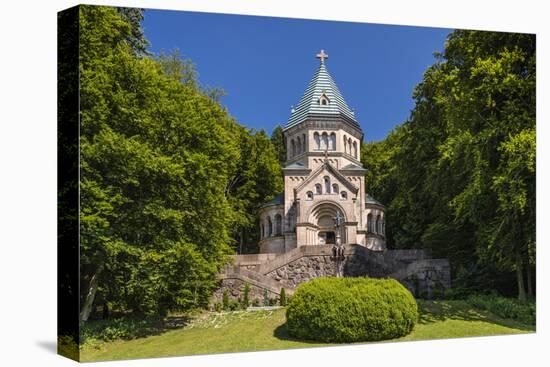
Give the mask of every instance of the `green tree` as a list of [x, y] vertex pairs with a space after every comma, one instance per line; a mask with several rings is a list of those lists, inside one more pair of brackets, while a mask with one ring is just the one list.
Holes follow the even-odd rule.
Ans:
[[276, 154], [278, 160], [281, 166], [285, 166], [284, 165], [287, 159], [287, 153], [286, 146], [284, 142], [283, 134], [283, 130], [281, 126], [277, 125], [272, 132], [271, 137], [271, 142], [274, 147]]
[[385, 141], [366, 145], [362, 157], [364, 165], [372, 172], [367, 178], [367, 190], [377, 194], [388, 206], [388, 240], [395, 247], [430, 247], [436, 256], [449, 257], [456, 274], [475, 268], [485, 274], [492, 274], [493, 281], [481, 284], [487, 276], [478, 276], [473, 287], [490, 288], [505, 274], [515, 271], [518, 299], [525, 299], [526, 292], [533, 293], [532, 278], [535, 255], [535, 58], [535, 39], [534, 35], [458, 30], [449, 35], [444, 52], [438, 55], [438, 61], [425, 72], [423, 80], [414, 90], [415, 106], [408, 121], [397, 128]]
[[249, 306], [250, 302], [249, 297], [250, 290], [250, 286], [249, 283], [245, 283], [243, 293], [242, 307], [245, 309]]
[[264, 131], [249, 130], [242, 128], [240, 135], [240, 141], [241, 157], [235, 174], [230, 180], [226, 188], [227, 195], [236, 213], [236, 221], [233, 234], [237, 241], [238, 253], [257, 252], [258, 232], [258, 218], [257, 213], [260, 205], [271, 199], [283, 189], [281, 167], [276, 157], [274, 148]]
[[151, 55], [147, 50], [149, 43], [145, 37], [143, 29], [141, 25], [144, 18], [144, 9], [138, 8], [122, 7], [117, 8], [118, 12], [122, 19], [126, 21], [130, 26], [130, 31], [126, 38], [127, 44], [134, 50], [137, 55]]
[[280, 306], [286, 306], [287, 302], [286, 297], [286, 293], [285, 288], [281, 288], [280, 295], [280, 300], [279, 298]]
[[80, 6], [80, 99], [81, 118], [80, 155], [81, 321], [85, 321], [91, 312], [97, 292], [115, 308], [136, 313], [163, 313], [172, 310], [205, 306], [216, 284], [216, 275], [237, 243], [241, 252], [253, 249], [257, 241], [257, 209], [262, 202], [270, 199], [282, 189], [281, 170], [273, 147], [265, 132], [245, 129], [236, 122], [218, 102], [222, 94], [218, 89], [202, 88], [198, 82], [195, 65], [177, 52], [151, 57], [144, 51], [147, 44], [140, 26], [143, 15], [142, 10], [91, 6]]
[[222, 300], [222, 305], [224, 310], [228, 310], [229, 308], [229, 296], [227, 290], [225, 290], [223, 291]]
[[[232, 245], [231, 231], [237, 219], [237, 214], [226, 194], [227, 183], [235, 176], [240, 158], [239, 138], [242, 129], [223, 108], [193, 83], [183, 83], [181, 78], [167, 71], [166, 63], [147, 57], [138, 56], [128, 41], [133, 27], [112, 7], [81, 6], [80, 14], [81, 135], [80, 139], [81, 251], [81, 320], [87, 319], [98, 290], [114, 307], [139, 313], [163, 313], [170, 309], [185, 309], [204, 306], [216, 284], [216, 274], [226, 261]], [[177, 60], [171, 60], [175, 69]]]

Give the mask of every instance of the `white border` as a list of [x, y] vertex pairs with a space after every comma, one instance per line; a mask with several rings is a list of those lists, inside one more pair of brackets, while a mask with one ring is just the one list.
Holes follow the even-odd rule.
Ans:
[[[1, 103], [0, 134], [0, 243], [2, 251], [0, 267], [0, 318], [0, 364], [8, 366], [66, 366], [74, 363], [53, 353], [56, 333], [56, 33], [56, 12], [78, 3], [74, 1], [12, 1], [3, 3], [0, 21], [2, 44], [0, 72]], [[548, 15], [544, 1], [478, 1], [411, 0], [359, 1], [346, 0], [332, 1], [260, 1], [228, 0], [224, 1], [128, 0], [124, 1], [88, 1], [93, 4], [137, 6], [141, 7], [353, 21], [458, 28], [466, 28], [537, 33], [538, 53], [537, 107], [538, 161], [538, 234], [537, 284], [538, 294], [538, 331], [536, 335], [492, 337], [350, 346], [270, 352], [245, 353], [98, 363], [103, 366], [292, 366], [300, 364], [311, 366], [343, 366], [347, 365], [414, 366], [536, 366], [547, 364], [548, 338], [548, 293], [542, 290], [547, 287], [548, 271], [544, 267], [548, 259], [545, 242], [548, 238], [548, 229], [542, 224], [550, 222], [546, 209], [550, 204], [543, 188], [549, 184], [547, 171], [549, 158], [548, 149], [543, 143], [549, 140], [547, 123], [549, 119], [548, 108], [541, 103], [550, 99], [548, 94], [549, 40]]]

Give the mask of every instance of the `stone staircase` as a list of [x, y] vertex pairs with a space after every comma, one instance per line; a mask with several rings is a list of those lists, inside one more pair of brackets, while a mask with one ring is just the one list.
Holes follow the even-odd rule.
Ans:
[[[276, 297], [280, 294], [282, 287], [289, 296], [300, 283], [322, 276], [332, 276], [334, 272], [334, 264], [331, 259], [332, 253], [332, 245], [321, 245], [317, 246], [301, 246], [280, 254], [263, 254], [235, 255], [233, 264], [226, 267], [219, 275], [223, 287], [230, 290], [233, 296], [240, 296], [245, 283], [249, 283], [253, 294], [257, 297], [266, 291]], [[446, 287], [450, 286], [450, 276], [449, 263], [447, 259], [432, 259], [428, 250], [388, 250], [380, 252], [371, 250], [361, 245], [352, 244], [346, 245], [345, 252], [344, 275], [351, 276], [389, 277], [400, 281], [413, 291], [417, 288], [411, 281], [430, 279], [429, 274], [436, 274], [439, 283]]]
[[[219, 279], [223, 280], [226, 279], [236, 279], [254, 286], [259, 288], [266, 289], [270, 292], [274, 294], [280, 294], [281, 287], [281, 283], [272, 278], [266, 276], [258, 272], [248, 270], [239, 266], [228, 266], [219, 275]], [[291, 295], [294, 291], [294, 289], [286, 289], [285, 287], [285, 292]]]

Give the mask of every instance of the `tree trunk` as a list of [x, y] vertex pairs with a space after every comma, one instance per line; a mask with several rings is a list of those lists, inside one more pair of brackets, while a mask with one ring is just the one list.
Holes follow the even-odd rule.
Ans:
[[531, 268], [528, 262], [526, 266], [527, 274], [527, 294], [530, 299], [533, 299], [534, 297], [533, 286]]
[[240, 239], [240, 243], [239, 254], [242, 254], [242, 252], [244, 241], [244, 230], [245, 229], [241, 228]]
[[80, 325], [87, 321], [92, 310], [93, 303], [97, 292], [98, 283], [98, 279], [100, 274], [103, 269], [103, 264], [100, 264], [97, 269], [95, 273], [91, 276], [88, 287], [85, 297], [83, 305], [81, 306], [80, 317]]
[[526, 295], [524, 281], [523, 270], [523, 261], [521, 256], [518, 251], [516, 255], [516, 271], [518, 287], [518, 300], [521, 301], [525, 301], [526, 299]]
[[529, 254], [529, 243], [525, 246], [523, 250], [524, 254], [524, 262], [526, 271], [527, 291], [527, 295], [530, 299], [534, 298], [533, 286], [532, 277], [532, 272]]

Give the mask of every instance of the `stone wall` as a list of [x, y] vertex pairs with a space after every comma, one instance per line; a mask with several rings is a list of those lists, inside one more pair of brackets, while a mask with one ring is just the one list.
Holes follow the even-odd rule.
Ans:
[[389, 275], [398, 279], [417, 297], [431, 299], [438, 293], [451, 286], [450, 269], [450, 262], [446, 259], [427, 259], [413, 262], [403, 269], [400, 269], [395, 273]]
[[[220, 302], [223, 289], [228, 289], [232, 298], [242, 297], [245, 282], [249, 283], [251, 287], [250, 299], [258, 298], [263, 301], [264, 289], [268, 289], [269, 297], [277, 298], [283, 286], [290, 295], [299, 284], [318, 277], [329, 276], [335, 276], [335, 265], [332, 259], [332, 245], [324, 246], [305, 246], [299, 247], [283, 254], [274, 255], [262, 254], [265, 259], [256, 258], [250, 254], [245, 257], [236, 257], [234, 266], [226, 268], [222, 276], [221, 288], [216, 291], [214, 299]], [[403, 284], [417, 297], [431, 298], [444, 289], [450, 287], [450, 267], [447, 259], [431, 259], [429, 251], [421, 250], [389, 250], [381, 252], [373, 251], [358, 245], [347, 245], [343, 267], [344, 275], [349, 277], [366, 276], [377, 278], [383, 278], [390, 277], [398, 280]]]
[[232, 265], [238, 266], [246, 269], [251, 270], [260, 265], [268, 262], [276, 258], [280, 254], [272, 253], [261, 253], [259, 254], [254, 254], [234, 255], [233, 258]]
[[286, 288], [294, 288], [301, 283], [318, 277], [331, 276], [335, 274], [334, 263], [331, 261], [329, 256], [304, 256], [281, 267], [265, 275], [278, 281]]
[[226, 279], [222, 279], [219, 286], [212, 296], [211, 303], [222, 302], [223, 296], [223, 292], [227, 290], [229, 298], [234, 300], [241, 299], [242, 301], [244, 294], [244, 288], [246, 283], [248, 283], [250, 288], [249, 297], [250, 302], [257, 298], [263, 305], [265, 288], [267, 290], [269, 298], [279, 299], [279, 292], [274, 292], [266, 287], [262, 287], [251, 283], [241, 279], [233, 278], [228, 278]]

